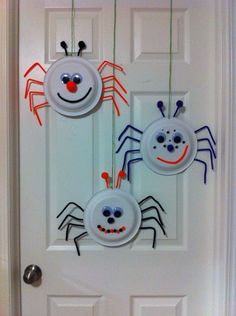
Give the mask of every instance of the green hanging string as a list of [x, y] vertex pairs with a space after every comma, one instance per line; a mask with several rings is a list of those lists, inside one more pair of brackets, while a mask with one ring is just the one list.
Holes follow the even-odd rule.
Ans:
[[[116, 152], [115, 154], [116, 148], [116, 124], [116, 117], [115, 108], [113, 105], [112, 110], [112, 186], [113, 190], [115, 188], [116, 168]], [[117, 4], [116, 0], [114, 0], [114, 10], [113, 14], [114, 18], [113, 29], [113, 62], [115, 65], [116, 61], [116, 32], [117, 8]], [[113, 66], [113, 76], [115, 76], [115, 69]], [[115, 93], [113, 90], [113, 96], [115, 99]], [[115, 85], [115, 81], [113, 81], [113, 85]]]
[[173, 45], [172, 40], [173, 32], [172, 27], [173, 29], [173, 0], [170, 0], [170, 27], [169, 32], [170, 36], [169, 49], [169, 89], [168, 106], [168, 118], [170, 118], [171, 114], [171, 107], [172, 99], [171, 101], [172, 95], [172, 70], [173, 52]]
[[74, 0], [72, 0], [71, 7], [71, 56], [73, 56], [75, 52], [75, 7]]

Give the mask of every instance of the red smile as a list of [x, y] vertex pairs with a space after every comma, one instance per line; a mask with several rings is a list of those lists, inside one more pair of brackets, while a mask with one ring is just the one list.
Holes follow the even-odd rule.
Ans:
[[181, 155], [178, 159], [174, 161], [168, 160], [166, 160], [160, 157], [157, 157], [157, 161], [158, 160], [164, 163], [169, 164], [177, 164], [183, 160], [187, 153], [189, 146], [190, 145], [186, 145], [186, 146]]
[[117, 234], [121, 233], [126, 230], [126, 227], [124, 226], [120, 227], [122, 228], [116, 229], [114, 229], [110, 228], [112, 229], [107, 229], [103, 227], [100, 225], [97, 226], [97, 227], [99, 231], [104, 232], [106, 234], [113, 233], [117, 233]]

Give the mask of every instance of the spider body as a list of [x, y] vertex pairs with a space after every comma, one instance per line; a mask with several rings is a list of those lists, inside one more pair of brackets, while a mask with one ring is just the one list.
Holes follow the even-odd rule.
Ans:
[[[127, 91], [118, 79], [113, 75], [102, 77], [101, 74], [106, 65], [123, 72], [123, 67], [107, 61], [102, 62], [100, 66], [96, 68], [91, 63], [80, 56], [80, 51], [85, 48], [84, 44], [80, 50], [77, 56], [69, 56], [66, 50], [66, 56], [58, 60], [51, 65], [47, 71], [44, 68], [40, 63], [36, 62], [28, 69], [24, 75], [27, 78], [34, 68], [39, 67], [45, 74], [43, 81], [36, 80], [33, 78], [28, 78], [26, 83], [25, 98], [29, 100], [29, 110], [35, 114], [39, 124], [42, 126], [42, 122], [38, 112], [42, 108], [50, 105], [54, 110], [63, 115], [71, 117], [88, 115], [103, 101], [108, 100], [112, 100], [118, 117], [120, 114], [119, 108], [114, 96], [114, 94], [118, 94], [125, 104], [128, 104], [127, 99], [122, 95], [127, 93]], [[42, 103], [36, 103], [35, 98], [39, 96], [44, 96], [46, 100]], [[32, 85], [43, 87], [43, 91], [31, 89]], [[65, 50], [65, 41], [62, 46]], [[112, 83], [107, 85], [110, 81]]]
[[[66, 240], [68, 240], [70, 231], [73, 227], [84, 231], [74, 238], [74, 242], [77, 250], [78, 256], [80, 254], [78, 241], [82, 238], [88, 235], [96, 242], [104, 246], [111, 247], [116, 247], [121, 246], [129, 242], [135, 238], [140, 230], [151, 230], [153, 233], [153, 240], [152, 247], [155, 248], [156, 236], [156, 228], [152, 226], [148, 226], [142, 225], [146, 222], [155, 222], [159, 227], [164, 235], [166, 236], [165, 226], [161, 216], [161, 212], [165, 212], [163, 208], [159, 202], [150, 195], [138, 203], [134, 197], [129, 193], [119, 189], [120, 179], [125, 175], [123, 171], [120, 171], [117, 184], [115, 189], [109, 188], [108, 181], [109, 174], [103, 172], [102, 177], [106, 180], [107, 188], [95, 194], [89, 201], [84, 209], [79, 205], [70, 201], [58, 215], [57, 219], [71, 206], [78, 208], [84, 217], [79, 217], [69, 214], [64, 217], [64, 218], [57, 229], [62, 229], [66, 227]], [[141, 207], [150, 200], [155, 204], [145, 208]], [[154, 211], [156, 215], [154, 216], [144, 216], [147, 212]]]
[[[183, 107], [183, 101], [177, 101], [177, 110], [172, 118], [165, 118], [163, 110], [163, 102], [159, 101], [158, 106], [164, 118], [152, 122], [144, 131], [142, 131], [131, 125], [127, 125], [120, 135], [118, 139], [121, 143], [116, 153], [119, 153], [126, 143], [129, 140], [135, 143], [139, 144], [139, 148], [128, 150], [125, 151], [124, 156], [122, 170], [127, 170], [127, 177], [130, 181], [131, 165], [136, 162], [143, 161], [147, 167], [158, 174], [167, 175], [172, 175], [182, 172], [190, 166], [195, 161], [202, 164], [204, 168], [204, 183], [207, 183], [207, 177], [208, 165], [204, 160], [197, 158], [198, 153], [204, 152], [209, 154], [212, 171], [214, 168], [214, 160], [216, 157], [215, 147], [216, 143], [209, 127], [208, 126], [204, 126], [196, 130], [194, 130], [185, 122], [176, 117], [179, 108]], [[198, 137], [198, 133], [204, 131], [208, 133], [207, 137]], [[125, 135], [130, 130], [136, 133], [135, 137]], [[139, 156], [133, 159], [128, 159], [131, 154], [138, 154]]]

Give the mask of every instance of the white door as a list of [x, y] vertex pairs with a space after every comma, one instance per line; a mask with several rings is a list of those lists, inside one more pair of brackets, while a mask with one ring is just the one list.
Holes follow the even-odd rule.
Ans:
[[[39, 126], [35, 116], [30, 112], [24, 93], [26, 81], [23, 76], [27, 68], [35, 62], [39, 62], [47, 69], [54, 61], [64, 56], [60, 44], [62, 40], [70, 43], [71, 1], [59, 0], [20, 0], [20, 100], [21, 226], [22, 275], [29, 264], [37, 264], [42, 270], [43, 275], [41, 281], [33, 286], [22, 282], [22, 316], [95, 316], [108, 315], [119, 316], [212, 316], [213, 300], [213, 232], [215, 189], [216, 178], [210, 167], [210, 154], [202, 152], [199, 158], [208, 163], [207, 185], [203, 184], [204, 167], [196, 161], [183, 174], [168, 176], [158, 175], [150, 170], [142, 161], [132, 164], [131, 171], [131, 182], [122, 182], [121, 189], [132, 193], [137, 202], [152, 194], [162, 205], [167, 212], [161, 214], [168, 237], [163, 236], [160, 227], [154, 223], [158, 237], [156, 249], [152, 249], [153, 234], [152, 230], [142, 230], [130, 244], [117, 248], [103, 247], [88, 237], [79, 241], [81, 256], [77, 255], [73, 238], [82, 232], [73, 227], [70, 233], [70, 240], [65, 242], [65, 229], [57, 230], [62, 219], [55, 218], [68, 202], [73, 201], [84, 208], [91, 197], [106, 186], [100, 176], [103, 171], [112, 172], [112, 103], [106, 100], [97, 112], [83, 118], [69, 118], [61, 115], [50, 108], [39, 110], [43, 126]], [[117, 137], [129, 122], [141, 131], [154, 120], [162, 117], [156, 106], [157, 101], [162, 100], [167, 104], [168, 95], [169, 49], [169, 1], [157, 0], [117, 0], [116, 62], [124, 67], [126, 74], [116, 72], [117, 76], [127, 89], [128, 108], [117, 95], [121, 115], [116, 121], [116, 149], [119, 143]], [[178, 116], [180, 120], [186, 121], [196, 130], [207, 123], [215, 133], [215, 31], [214, 0], [175, 0], [173, 18], [173, 85], [172, 114], [175, 110], [175, 102], [179, 99], [184, 101], [185, 111]], [[79, 9], [76, 13], [76, 42], [83, 39], [88, 46], [83, 56], [97, 67], [103, 60], [113, 60], [113, 16], [114, 4], [112, 0], [80, 0], [75, 2]], [[116, 174], [121, 167], [124, 150], [116, 155]], [[30, 77], [39, 80], [43, 79], [42, 71], [36, 67]], [[127, 142], [125, 150], [134, 148], [133, 144]], [[70, 214], [82, 215], [77, 209]], [[32, 83], [32, 90], [41, 89]], [[111, 74], [112, 69], [108, 67], [106, 71]], [[154, 202], [150, 201], [147, 206], [152, 206]], [[134, 132], [126, 135], [134, 137]]]

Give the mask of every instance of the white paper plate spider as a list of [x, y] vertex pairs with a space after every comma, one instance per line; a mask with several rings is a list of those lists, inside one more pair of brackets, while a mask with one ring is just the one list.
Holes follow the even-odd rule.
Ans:
[[[42, 125], [38, 110], [46, 106], [51, 106], [54, 110], [63, 115], [72, 117], [75, 116], [83, 116], [88, 114], [98, 105], [105, 100], [112, 100], [117, 115], [119, 116], [120, 114], [119, 108], [114, 96], [114, 93], [119, 95], [123, 102], [128, 105], [126, 98], [122, 95], [128, 93], [116, 76], [112, 75], [101, 77], [101, 73], [106, 66], [110, 66], [122, 72], [124, 71], [122, 67], [108, 61], [103, 61], [97, 69], [88, 61], [81, 57], [81, 52], [87, 47], [83, 41], [78, 42], [79, 47], [78, 56], [68, 56], [67, 45], [64, 41], [60, 43], [65, 52], [66, 56], [58, 60], [51, 65], [47, 72], [40, 63], [36, 62], [25, 72], [24, 77], [28, 77], [30, 73], [35, 67], [39, 67], [45, 74], [44, 81], [36, 80], [32, 78], [27, 79], [25, 93], [25, 98], [29, 100], [29, 107], [31, 112], [36, 115], [39, 124]], [[46, 101], [37, 105], [34, 98], [38, 96], [45, 96]], [[32, 85], [43, 86], [43, 91], [30, 90]], [[110, 82], [112, 84], [105, 85]]]
[[[143, 131], [131, 125], [127, 125], [118, 138], [121, 143], [116, 152], [118, 154], [128, 140], [140, 144], [139, 148], [127, 150], [125, 151], [124, 156], [122, 170], [127, 170], [127, 179], [130, 180], [131, 165], [136, 162], [143, 161], [147, 167], [158, 174], [171, 175], [182, 172], [189, 167], [192, 163], [194, 161], [201, 163], [204, 168], [204, 182], [206, 185], [208, 167], [207, 162], [196, 157], [199, 152], [205, 152], [210, 156], [211, 169], [214, 170], [214, 159], [216, 159], [216, 153], [215, 149], [216, 143], [209, 127], [206, 125], [194, 131], [187, 123], [176, 117], [179, 109], [183, 107], [183, 102], [179, 100], [176, 104], [177, 108], [172, 118], [166, 118], [163, 110], [164, 106], [162, 101], [157, 102], [157, 106], [161, 113], [163, 118], [153, 122]], [[128, 129], [136, 133], [140, 137], [127, 136]], [[205, 131], [209, 134], [205, 137], [198, 138], [198, 134]], [[138, 154], [139, 156], [133, 159], [128, 159], [130, 154]]]
[[[78, 255], [80, 255], [79, 244], [79, 240], [87, 235], [88, 235], [96, 242], [104, 246], [113, 247], [121, 246], [129, 242], [138, 234], [139, 230], [151, 230], [153, 233], [153, 238], [152, 247], [155, 247], [157, 233], [155, 227], [151, 226], [145, 226], [144, 223], [156, 222], [164, 235], [166, 236], [165, 226], [161, 216], [161, 212], [165, 212], [161, 204], [152, 196], [148, 196], [138, 203], [132, 195], [127, 192], [120, 190], [121, 179], [125, 177], [125, 173], [121, 170], [118, 175], [115, 189], [109, 188], [109, 175], [107, 172], [103, 172], [101, 176], [106, 181], [106, 189], [99, 192], [91, 198], [84, 209], [81, 206], [74, 202], [69, 202], [58, 215], [58, 219], [67, 209], [70, 213], [66, 215], [58, 227], [59, 230], [66, 227], [66, 240], [68, 240], [71, 229], [75, 228], [83, 231], [73, 239], [77, 250]], [[82, 216], [78, 217], [70, 214], [78, 208]], [[142, 206], [150, 200], [155, 204], [142, 209]], [[155, 215], [145, 217], [145, 214], [151, 211], [153, 211]]]

